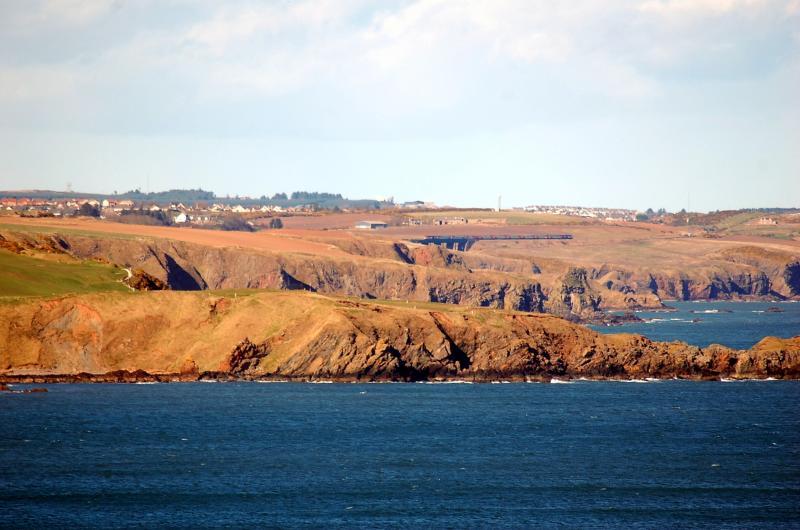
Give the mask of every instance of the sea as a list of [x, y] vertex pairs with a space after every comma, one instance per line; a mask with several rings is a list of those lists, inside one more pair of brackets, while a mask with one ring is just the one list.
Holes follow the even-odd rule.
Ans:
[[[647, 380], [630, 382], [573, 381], [560, 383], [434, 384], [171, 383], [165, 384], [47, 384], [48, 393], [0, 393], [0, 528], [788, 528], [800, 528], [800, 382], [771, 380], [718, 382]], [[741, 306], [731, 313], [702, 313], [732, 319]], [[674, 324], [654, 324], [647, 329], [663, 331]], [[737, 332], [735, 341], [758, 340]], [[794, 319], [788, 311], [769, 315]]]
[[713, 343], [721, 344], [736, 349], [749, 349], [765, 336], [773, 336], [787, 338], [800, 335], [800, 302], [734, 302], [728, 301], [706, 302], [693, 302], [673, 301], [665, 303], [671, 311], [639, 311], [634, 314], [643, 321], [616, 326], [591, 326], [594, 330], [604, 333], [631, 333], [642, 334], [656, 341], [668, 341], [679, 340], [701, 347], [705, 347]]

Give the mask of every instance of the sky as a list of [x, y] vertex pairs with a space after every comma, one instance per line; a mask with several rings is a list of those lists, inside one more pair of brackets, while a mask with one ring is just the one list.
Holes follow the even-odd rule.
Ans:
[[800, 0], [297, 0], [293, 1], [129, 0], [0, 0], [0, 189], [45, 189], [105, 192], [199, 187], [222, 194], [259, 196], [298, 190], [338, 192], [348, 197], [433, 201], [442, 205], [492, 207], [502, 195], [504, 207], [545, 204], [702, 211], [754, 207], [800, 207]]

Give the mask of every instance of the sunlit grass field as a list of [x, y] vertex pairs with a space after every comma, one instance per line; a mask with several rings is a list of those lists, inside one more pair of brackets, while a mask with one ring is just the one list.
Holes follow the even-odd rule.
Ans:
[[21, 297], [50, 296], [69, 294], [78, 294], [108, 291], [130, 291], [120, 280], [126, 276], [125, 272], [111, 265], [90, 261], [65, 260], [45, 255], [38, 257], [16, 254], [0, 249], [0, 299], [11, 299]]

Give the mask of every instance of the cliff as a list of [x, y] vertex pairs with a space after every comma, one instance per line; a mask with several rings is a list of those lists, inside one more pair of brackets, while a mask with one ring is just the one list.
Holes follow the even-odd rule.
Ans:
[[292, 252], [272, 252], [234, 247], [221, 248], [165, 239], [78, 235], [70, 233], [30, 233], [3, 231], [0, 235], [0, 246], [17, 253], [32, 249], [44, 252], [63, 252], [80, 259], [100, 259], [135, 271], [134, 287], [181, 290], [230, 289], [249, 288], [299, 290], [359, 298], [427, 302], [549, 313], [574, 319], [602, 321], [606, 309], [662, 308], [661, 299], [697, 300], [755, 298], [791, 298], [800, 296], [800, 261], [792, 254], [743, 245], [707, 255], [702, 266], [629, 268], [611, 264], [595, 267], [577, 267], [561, 260], [494, 256], [476, 252], [460, 253], [432, 246], [411, 246], [398, 242], [359, 238], [325, 239], [344, 253], [335, 256]]
[[484, 309], [472, 309], [436, 304], [374, 303], [327, 297], [307, 292], [259, 292], [226, 293], [160, 291], [145, 293], [106, 293], [0, 305], [0, 381], [30, 381], [62, 375], [62, 380], [146, 380], [160, 374], [167, 379], [228, 378], [267, 378], [355, 380], [508, 379], [548, 379], [552, 377], [637, 378], [800, 377], [800, 339], [765, 339], [750, 351], [736, 351], [719, 345], [703, 349], [677, 342], [658, 343], [633, 334], [603, 335], [553, 316]]
[[27, 234], [7, 232], [0, 234], [0, 243], [15, 251], [30, 249], [52, 252], [64, 252], [81, 259], [101, 259], [145, 274], [162, 282], [174, 290], [237, 289], [247, 288], [301, 290], [371, 299], [403, 300], [450, 303], [480, 307], [504, 308], [536, 312], [544, 311], [547, 299], [539, 282], [521, 274], [431, 266], [416, 264], [409, 254], [408, 261], [352, 255], [337, 257], [290, 253], [274, 253], [236, 248], [218, 248], [161, 239], [128, 239], [104, 237], [91, 237], [67, 234]]

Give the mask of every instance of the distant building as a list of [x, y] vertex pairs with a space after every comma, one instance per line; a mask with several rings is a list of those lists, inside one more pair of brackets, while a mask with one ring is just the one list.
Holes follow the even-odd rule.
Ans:
[[759, 218], [756, 224], [761, 225], [777, 225], [778, 223], [777, 221], [772, 218], [768, 217], [762, 217], [760, 218]]
[[355, 228], [358, 229], [374, 230], [375, 229], [383, 229], [388, 227], [387, 223], [379, 221], [360, 221], [355, 224]]
[[461, 217], [444, 217], [442, 218], [437, 218], [433, 220], [433, 225], [444, 225], [465, 224], [469, 223], [467, 218]]
[[186, 223], [188, 220], [188, 216], [184, 213], [182, 212], [175, 216], [174, 215], [173, 221], [176, 223]]

